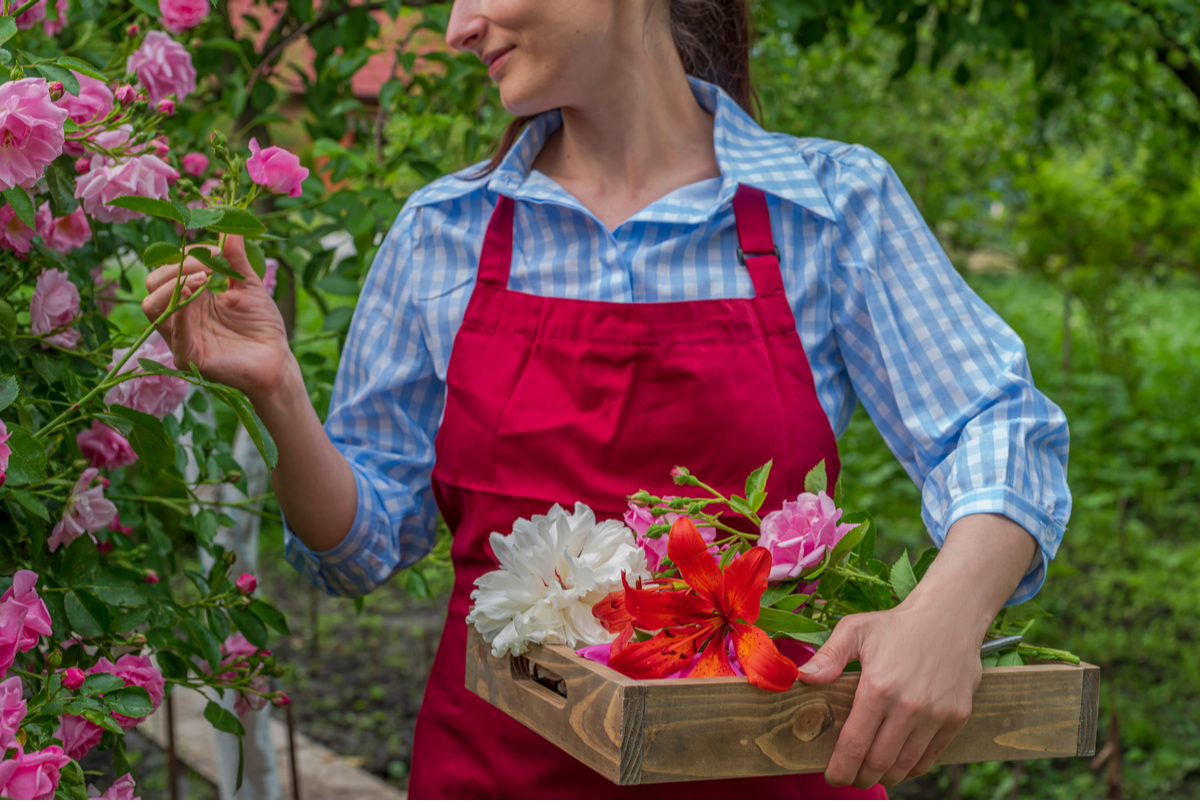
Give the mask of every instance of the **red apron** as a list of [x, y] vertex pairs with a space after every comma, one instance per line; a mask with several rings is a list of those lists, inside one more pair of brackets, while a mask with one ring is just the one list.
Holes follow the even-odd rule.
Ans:
[[501, 196], [486, 231], [476, 285], [453, 347], [448, 369], [445, 412], [437, 437], [432, 483], [439, 507], [454, 534], [452, 554], [456, 576], [445, 627], [417, 721], [410, 792], [412, 798], [759, 797], [885, 798], [881, 786], [866, 792], [827, 786], [820, 774], [623, 787], [614, 784], [464, 688], [466, 624], [475, 579], [498, 566], [487, 540], [492, 531], [508, 533], [517, 518], [543, 514], [554, 504], [587, 503], [600, 519], [619, 519], [626, 510], [626, 496], [641, 487], [659, 495], [673, 492], [668, 471], [681, 464], [717, 487], [739, 490], [749, 472], [773, 458], [766, 512], [801, 494], [806, 473], [824, 458], [832, 485], [840, 469], [835, 437], [816, 395], [812, 375], [785, 293], [763, 192], [742, 186], [733, 201], [739, 240], [757, 294], [754, 298], [655, 303], [617, 303], [542, 297], [508, 290], [515, 202]]

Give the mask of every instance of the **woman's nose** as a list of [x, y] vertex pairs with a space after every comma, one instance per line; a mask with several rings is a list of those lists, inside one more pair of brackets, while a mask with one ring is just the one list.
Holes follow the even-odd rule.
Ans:
[[449, 47], [462, 51], [477, 51], [481, 46], [486, 28], [486, 21], [480, 12], [481, 0], [454, 0], [446, 33], [446, 40]]

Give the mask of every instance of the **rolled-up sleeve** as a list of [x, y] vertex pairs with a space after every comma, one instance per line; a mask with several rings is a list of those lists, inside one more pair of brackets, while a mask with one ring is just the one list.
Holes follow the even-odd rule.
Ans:
[[312, 551], [299, 540], [285, 522], [286, 558], [302, 575], [332, 595], [361, 596], [431, 551], [438, 516], [429, 478], [434, 460], [434, 441], [444, 401], [444, 384], [436, 375], [422, 333], [413, 293], [412, 239], [415, 210], [405, 209], [390, 230], [372, 265], [353, 317], [335, 381], [325, 429], [336, 448], [346, 457], [354, 473], [358, 494], [357, 516], [345, 540], [324, 553]]
[[1003, 514], [1023, 526], [1036, 540], [1040, 550], [1008, 604], [1032, 599], [1045, 579], [1047, 565], [1061, 543], [1072, 504], [1067, 482], [1068, 428], [1063, 411], [1035, 387], [1022, 340], [957, 274], [889, 164], [868, 149], [854, 146], [827, 173], [836, 216], [831, 277], [834, 328], [853, 390], [906, 470], [922, 491], [922, 518], [939, 549], [951, 525], [963, 516], [979, 513]]

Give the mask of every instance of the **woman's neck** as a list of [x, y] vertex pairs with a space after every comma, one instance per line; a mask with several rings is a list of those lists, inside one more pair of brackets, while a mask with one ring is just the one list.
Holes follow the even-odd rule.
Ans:
[[641, 209], [682, 186], [720, 175], [713, 143], [713, 118], [695, 99], [673, 44], [668, 48], [639, 47], [599, 73], [604, 76], [596, 92], [581, 93], [589, 98], [588, 104], [561, 108], [563, 124], [548, 140], [532, 166], [555, 180], [591, 211], [611, 231]]

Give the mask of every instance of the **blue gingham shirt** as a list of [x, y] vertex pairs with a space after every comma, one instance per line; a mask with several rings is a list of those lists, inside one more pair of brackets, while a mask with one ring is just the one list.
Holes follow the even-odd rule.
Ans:
[[548, 136], [562, 124], [556, 111], [535, 118], [494, 174], [477, 180], [469, 170], [435, 181], [411, 197], [379, 249], [354, 314], [337, 376], [325, 430], [353, 468], [358, 490], [357, 516], [345, 540], [330, 551], [312, 552], [288, 530], [286, 557], [305, 577], [334, 595], [361, 596], [430, 551], [437, 515], [430, 479], [451, 349], [473, 289], [486, 225], [500, 194], [516, 199], [511, 289], [538, 295], [624, 303], [753, 297], [752, 279], [736, 257], [737, 239], [731, 199], [740, 182], [766, 191], [787, 294], [813, 371], [818, 397], [836, 433], [843, 433], [857, 404], [861, 402], [912, 480], [922, 488], [922, 518], [939, 548], [953, 522], [975, 512], [1004, 514], [1032, 533], [1041, 548], [1009, 603], [1024, 601], [1037, 592], [1063, 535], [1072, 502], [1066, 479], [1068, 428], [1063, 412], [1034, 387], [1022, 340], [957, 274], [890, 166], [866, 147], [766, 132], [717, 87], [693, 80], [696, 99], [714, 115], [714, 145], [721, 176], [683, 187], [642, 209], [611, 232], [573, 196], [530, 165]]

